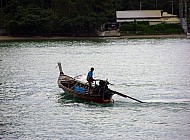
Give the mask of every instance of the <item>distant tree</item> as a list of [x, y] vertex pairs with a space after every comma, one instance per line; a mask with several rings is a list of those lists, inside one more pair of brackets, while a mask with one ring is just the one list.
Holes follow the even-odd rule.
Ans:
[[6, 26], [11, 36], [12, 35], [35, 35], [38, 33], [49, 33], [52, 31], [53, 27], [54, 24], [53, 24], [55, 17], [52, 11], [50, 10], [44, 10], [39, 7], [35, 5], [30, 5], [26, 6], [19, 6], [14, 9], [14, 14], [12, 13], [8, 14], [6, 18], [7, 22]]

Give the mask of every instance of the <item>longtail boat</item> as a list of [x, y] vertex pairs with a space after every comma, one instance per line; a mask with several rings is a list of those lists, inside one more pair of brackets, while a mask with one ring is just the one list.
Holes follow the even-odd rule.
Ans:
[[142, 103], [143, 102], [136, 99], [118, 92], [116, 91], [114, 91], [108, 88], [109, 82], [106, 80], [98, 80], [99, 82], [99, 84], [98, 84], [92, 85], [92, 86], [90, 89], [88, 82], [81, 81], [77, 79], [67, 75], [65, 75], [62, 69], [61, 63], [58, 63], [60, 73], [57, 81], [59, 88], [63, 89], [63, 91], [69, 95], [70, 95], [75, 98], [79, 99], [83, 101], [92, 102], [102, 104], [107, 104], [114, 103], [114, 101], [112, 98], [113, 95], [116, 94], [126, 98], [127, 97]]

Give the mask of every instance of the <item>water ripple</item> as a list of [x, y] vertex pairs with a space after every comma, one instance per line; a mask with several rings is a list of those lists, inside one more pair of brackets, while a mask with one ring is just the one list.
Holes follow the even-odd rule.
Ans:
[[[0, 139], [87, 139], [140, 139], [144, 140], [149, 139], [171, 139], [175, 140], [184, 139], [188, 139], [190, 135], [190, 123], [189, 119], [190, 113], [190, 55], [189, 40], [185, 39], [124, 39], [103, 38], [95, 40], [85, 39], [50, 41], [38, 41], [0, 42], [0, 112], [1, 110], [0, 118]], [[146, 103], [142, 104], [128, 98], [124, 98], [117, 95], [112, 96], [116, 103], [108, 105], [102, 105], [91, 103], [82, 102], [69, 97], [62, 90], [58, 88], [56, 81], [59, 74], [58, 68], [56, 68], [57, 62], [62, 62], [64, 72], [72, 76], [81, 75], [85, 75], [92, 66], [95, 67], [94, 76], [98, 78], [107, 79], [115, 85], [110, 85], [111, 89], [141, 100]]]

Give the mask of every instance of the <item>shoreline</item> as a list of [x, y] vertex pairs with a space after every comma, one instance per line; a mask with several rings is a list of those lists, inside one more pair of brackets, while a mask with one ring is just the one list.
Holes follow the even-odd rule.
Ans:
[[187, 38], [186, 34], [173, 34], [169, 35], [135, 35], [125, 36], [121, 36], [121, 38], [136, 39], [144, 39], [159, 38]]
[[115, 37], [106, 37], [108, 36], [100, 37], [96, 36], [98, 37], [65, 37], [57, 36], [47, 37], [39, 36], [25, 37], [21, 37], [5, 36], [0, 36], [0, 42], [3, 41], [24, 41], [41, 40], [57, 40], [74, 39], [101, 39], [108, 38], [129, 39], [143, 39], [160, 38], [187, 38], [186, 34], [174, 34], [170, 35], [130, 35]]

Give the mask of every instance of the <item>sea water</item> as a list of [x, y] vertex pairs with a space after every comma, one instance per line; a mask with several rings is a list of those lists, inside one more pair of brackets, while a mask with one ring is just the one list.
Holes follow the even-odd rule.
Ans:
[[[33, 41], [22, 41], [0, 42], [0, 139], [10, 140], [14, 139], [25, 140], [37, 139], [74, 140], [98, 140], [102, 139], [109, 140], [176, 140], [186, 140], [190, 139], [190, 46], [190, 40], [177, 38], [155, 39], [135, 39], [102, 38], [98, 39], [89, 39]], [[112, 96], [115, 101], [114, 105], [100, 105], [78, 101], [66, 96], [62, 89], [58, 88], [57, 81], [59, 73], [57, 62], [62, 63], [64, 73], [71, 76], [86, 75], [91, 67], [95, 67], [94, 78], [106, 80], [113, 84], [108, 86], [112, 89], [146, 103], [140, 103], [133, 100], [116, 95]]]

